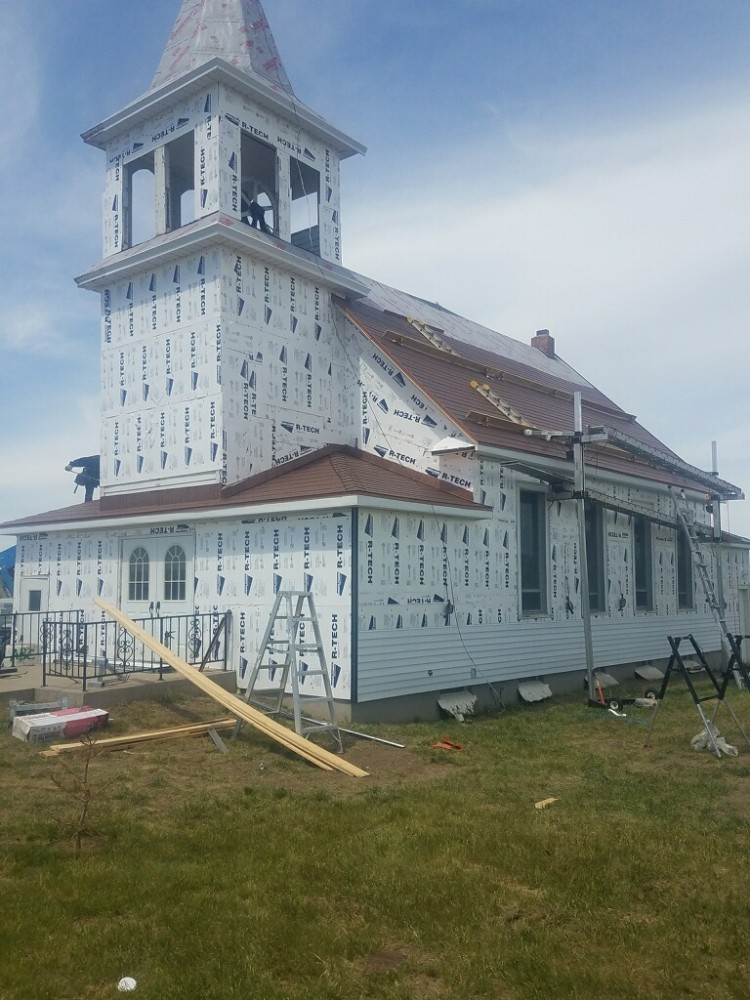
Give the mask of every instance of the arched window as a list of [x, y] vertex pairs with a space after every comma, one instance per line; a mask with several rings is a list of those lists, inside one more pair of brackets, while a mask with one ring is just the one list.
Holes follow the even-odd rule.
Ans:
[[130, 554], [128, 577], [128, 596], [130, 601], [146, 601], [149, 597], [149, 580], [150, 562], [148, 553], [145, 548], [139, 546]]
[[164, 561], [164, 601], [184, 601], [186, 597], [186, 555], [184, 549], [178, 545], [173, 545], [167, 550]]

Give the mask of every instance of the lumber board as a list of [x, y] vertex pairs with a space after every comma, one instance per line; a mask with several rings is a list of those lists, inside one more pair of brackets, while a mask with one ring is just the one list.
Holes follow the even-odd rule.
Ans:
[[140, 641], [183, 676], [237, 718], [249, 724], [285, 747], [324, 770], [336, 770], [354, 777], [367, 777], [367, 772], [274, 721], [239, 698], [224, 690], [169, 649], [130, 619], [119, 609], [100, 598], [95, 598], [95, 603], [108, 615], [120, 624], [127, 632]]
[[[164, 729], [138, 732], [116, 736], [101, 738], [94, 737], [93, 741], [97, 750], [116, 750], [124, 747], [141, 743], [161, 741], [206, 734], [210, 729], [221, 730], [227, 730], [236, 726], [236, 718], [225, 718], [210, 722], [198, 723]], [[87, 745], [80, 741], [71, 741], [64, 743], [51, 745], [39, 754], [46, 757], [57, 756], [61, 753], [85, 749]]]

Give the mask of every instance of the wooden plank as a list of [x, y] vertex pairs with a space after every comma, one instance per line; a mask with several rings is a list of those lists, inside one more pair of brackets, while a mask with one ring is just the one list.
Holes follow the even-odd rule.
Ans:
[[[106, 750], [115, 750], [127, 746], [145, 742], [154, 742], [205, 734], [212, 729], [228, 730], [236, 725], [236, 718], [215, 720], [211, 722], [191, 724], [182, 726], [159, 730], [139, 732], [117, 736], [101, 738], [94, 738], [97, 749]], [[60, 753], [85, 749], [86, 743], [71, 741], [63, 744], [53, 744], [40, 754], [44, 756], [58, 756]]]
[[281, 744], [324, 770], [337, 770], [354, 777], [366, 777], [367, 772], [351, 764], [344, 759], [322, 748], [257, 711], [239, 698], [225, 691], [174, 653], [112, 605], [96, 597], [95, 602], [105, 613], [118, 622], [132, 635], [207, 695], [231, 712], [236, 718], [241, 719]]

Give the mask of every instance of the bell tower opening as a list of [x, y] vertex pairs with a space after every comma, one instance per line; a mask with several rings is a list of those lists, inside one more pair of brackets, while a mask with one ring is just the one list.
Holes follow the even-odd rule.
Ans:
[[196, 220], [195, 197], [194, 133], [191, 131], [168, 143], [163, 147], [165, 178], [165, 187], [167, 210], [166, 231], [172, 231]]
[[275, 148], [259, 140], [243, 131], [241, 135], [241, 218], [246, 222], [272, 234], [278, 234], [278, 207], [277, 157]]
[[154, 154], [151, 152], [133, 160], [125, 167], [124, 206], [124, 220], [123, 249], [134, 246], [156, 236], [155, 195], [155, 171]]
[[291, 243], [296, 246], [320, 255], [319, 207], [320, 203], [320, 172], [307, 163], [293, 157], [290, 161], [291, 199]]
[[129, 162], [125, 168], [123, 249], [135, 246], [152, 238], [159, 233], [169, 232], [188, 224], [197, 218], [195, 199], [194, 135], [192, 131]]

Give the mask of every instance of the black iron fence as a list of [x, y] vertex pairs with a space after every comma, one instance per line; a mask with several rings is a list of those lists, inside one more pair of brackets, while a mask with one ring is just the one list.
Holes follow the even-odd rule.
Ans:
[[69, 620], [83, 621], [83, 610], [71, 612], [31, 612], [0, 615], [0, 667], [9, 668], [16, 668], [21, 664], [42, 655], [43, 629], [44, 622]]
[[[84, 692], [90, 683], [102, 684], [108, 679], [127, 680], [132, 674], [153, 673], [160, 677], [173, 669], [141, 642], [133, 638], [119, 623], [107, 620], [84, 621], [83, 611], [72, 612], [12, 614], [0, 620], [0, 646], [5, 638], [5, 666], [15, 667], [19, 663], [38, 656], [42, 659], [43, 685], [51, 678], [62, 677], [81, 682]], [[202, 670], [208, 666], [227, 670], [231, 614], [212, 612], [141, 619], [135, 622], [179, 657]]]

